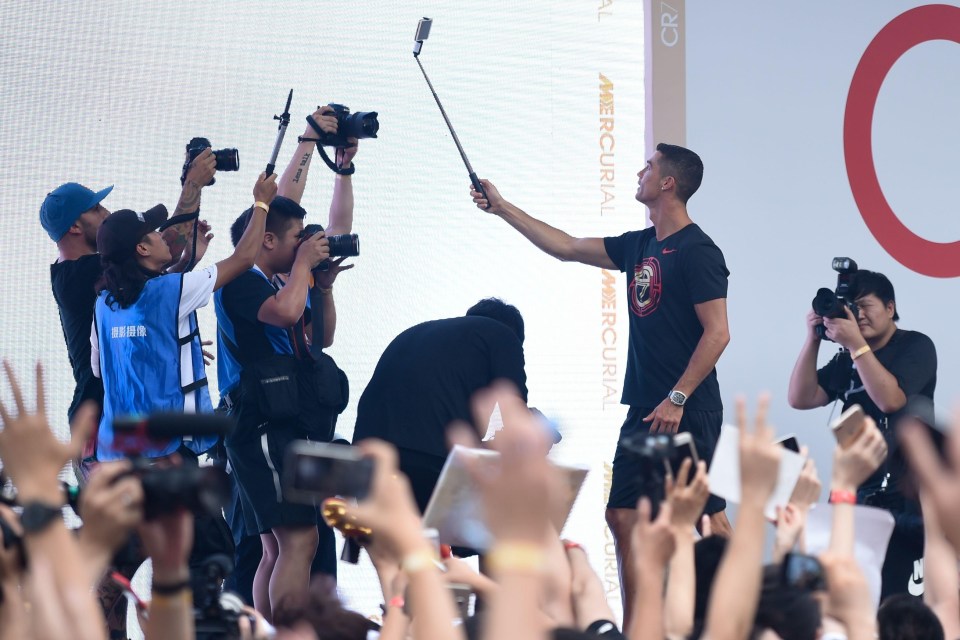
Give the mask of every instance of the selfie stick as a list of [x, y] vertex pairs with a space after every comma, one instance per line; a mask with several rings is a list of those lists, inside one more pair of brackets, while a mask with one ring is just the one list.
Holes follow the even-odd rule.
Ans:
[[428, 76], [419, 58], [424, 40], [428, 38], [433, 19], [424, 17], [419, 21], [415, 37], [415, 43], [413, 49], [413, 54], [446, 123], [464, 163], [474, 189], [482, 194], [483, 198], [487, 200], [487, 204], [485, 208], [489, 209], [490, 205], [486, 192], [465, 153], [457, 135]]
[[275, 144], [269, 161], [266, 168], [266, 176], [268, 177], [274, 173], [275, 165], [286, 131], [290, 121], [290, 115], [289, 111], [292, 99], [293, 88], [289, 93], [284, 111], [280, 116], [274, 115], [273, 119], [281, 121], [278, 127], [278, 132]]

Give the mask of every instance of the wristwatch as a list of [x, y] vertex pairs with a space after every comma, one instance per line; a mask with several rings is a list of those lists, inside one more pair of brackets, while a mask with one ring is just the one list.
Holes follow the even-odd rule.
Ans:
[[672, 404], [679, 407], [683, 407], [687, 400], [687, 395], [682, 392], [678, 390], [672, 390], [668, 396], [668, 398]]
[[35, 501], [24, 505], [20, 520], [25, 534], [38, 533], [46, 528], [58, 518], [62, 518], [62, 507], [48, 504], [43, 502]]

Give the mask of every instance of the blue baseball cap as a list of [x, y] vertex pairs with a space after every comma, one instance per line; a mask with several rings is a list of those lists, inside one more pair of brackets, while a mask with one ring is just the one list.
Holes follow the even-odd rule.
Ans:
[[71, 182], [63, 184], [48, 194], [40, 208], [40, 220], [41, 224], [52, 240], [56, 242], [60, 240], [83, 213], [97, 206], [112, 190], [112, 185], [100, 191], [95, 192], [80, 184]]

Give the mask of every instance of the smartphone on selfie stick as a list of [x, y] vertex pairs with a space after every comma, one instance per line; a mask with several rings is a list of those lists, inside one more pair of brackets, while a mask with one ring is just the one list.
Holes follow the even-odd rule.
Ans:
[[484, 188], [465, 153], [457, 135], [428, 76], [427, 75], [419, 57], [424, 41], [428, 38], [432, 25], [432, 19], [425, 17], [419, 21], [415, 35], [415, 43], [413, 49], [413, 54], [446, 123], [463, 161], [474, 189], [482, 194], [483, 198], [487, 200], [487, 209], [489, 209], [489, 200]]

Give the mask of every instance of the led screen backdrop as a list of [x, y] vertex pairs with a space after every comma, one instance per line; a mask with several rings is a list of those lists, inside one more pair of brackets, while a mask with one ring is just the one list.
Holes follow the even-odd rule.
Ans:
[[[216, 231], [208, 262], [228, 254], [228, 226], [252, 200], [252, 187], [273, 146], [278, 114], [289, 89], [294, 88], [293, 117], [277, 170], [290, 159], [306, 117], [318, 104], [333, 102], [380, 113], [380, 138], [362, 142], [357, 160], [355, 230], [361, 237], [362, 254], [335, 285], [339, 322], [332, 354], [350, 377], [352, 399], [338, 426], [343, 435], [352, 433], [356, 402], [385, 346], [400, 331], [424, 320], [461, 315], [475, 300], [495, 294], [519, 307], [527, 322], [525, 350], [531, 402], [558, 422], [565, 438], [555, 452], [557, 459], [589, 465], [591, 472], [566, 534], [585, 543], [617, 603], [616, 574], [603, 520], [604, 490], [623, 408], [619, 405], [627, 332], [622, 278], [597, 269], [559, 263], [536, 250], [503, 222], [477, 210], [468, 197], [469, 182], [451, 138], [411, 54], [413, 33], [421, 15], [435, 19], [421, 58], [479, 175], [492, 179], [507, 198], [554, 225], [579, 235], [611, 235], [644, 226], [644, 211], [633, 199], [637, 171], [644, 162], [643, 41], [642, 3], [634, 2], [364, 2], [248, 2], [150, 3], [143, 2], [5, 3], [1, 9], [0, 80], [4, 95], [0, 137], [4, 189], [0, 193], [0, 240], [8, 273], [0, 282], [4, 306], [0, 335], [3, 353], [23, 373], [38, 357], [46, 364], [50, 412], [62, 434], [73, 385], [48, 276], [57, 251], [37, 222], [43, 196], [62, 182], [77, 181], [94, 188], [116, 185], [104, 204], [112, 210], [176, 204], [184, 145], [192, 136], [207, 136], [216, 148], [238, 147], [242, 170], [221, 176], [203, 195], [202, 214]], [[334, 176], [316, 159], [303, 200], [311, 221], [325, 222]], [[368, 566], [340, 573], [347, 600], [366, 612], [381, 601]], [[200, 312], [203, 335], [216, 335], [212, 306]]]

